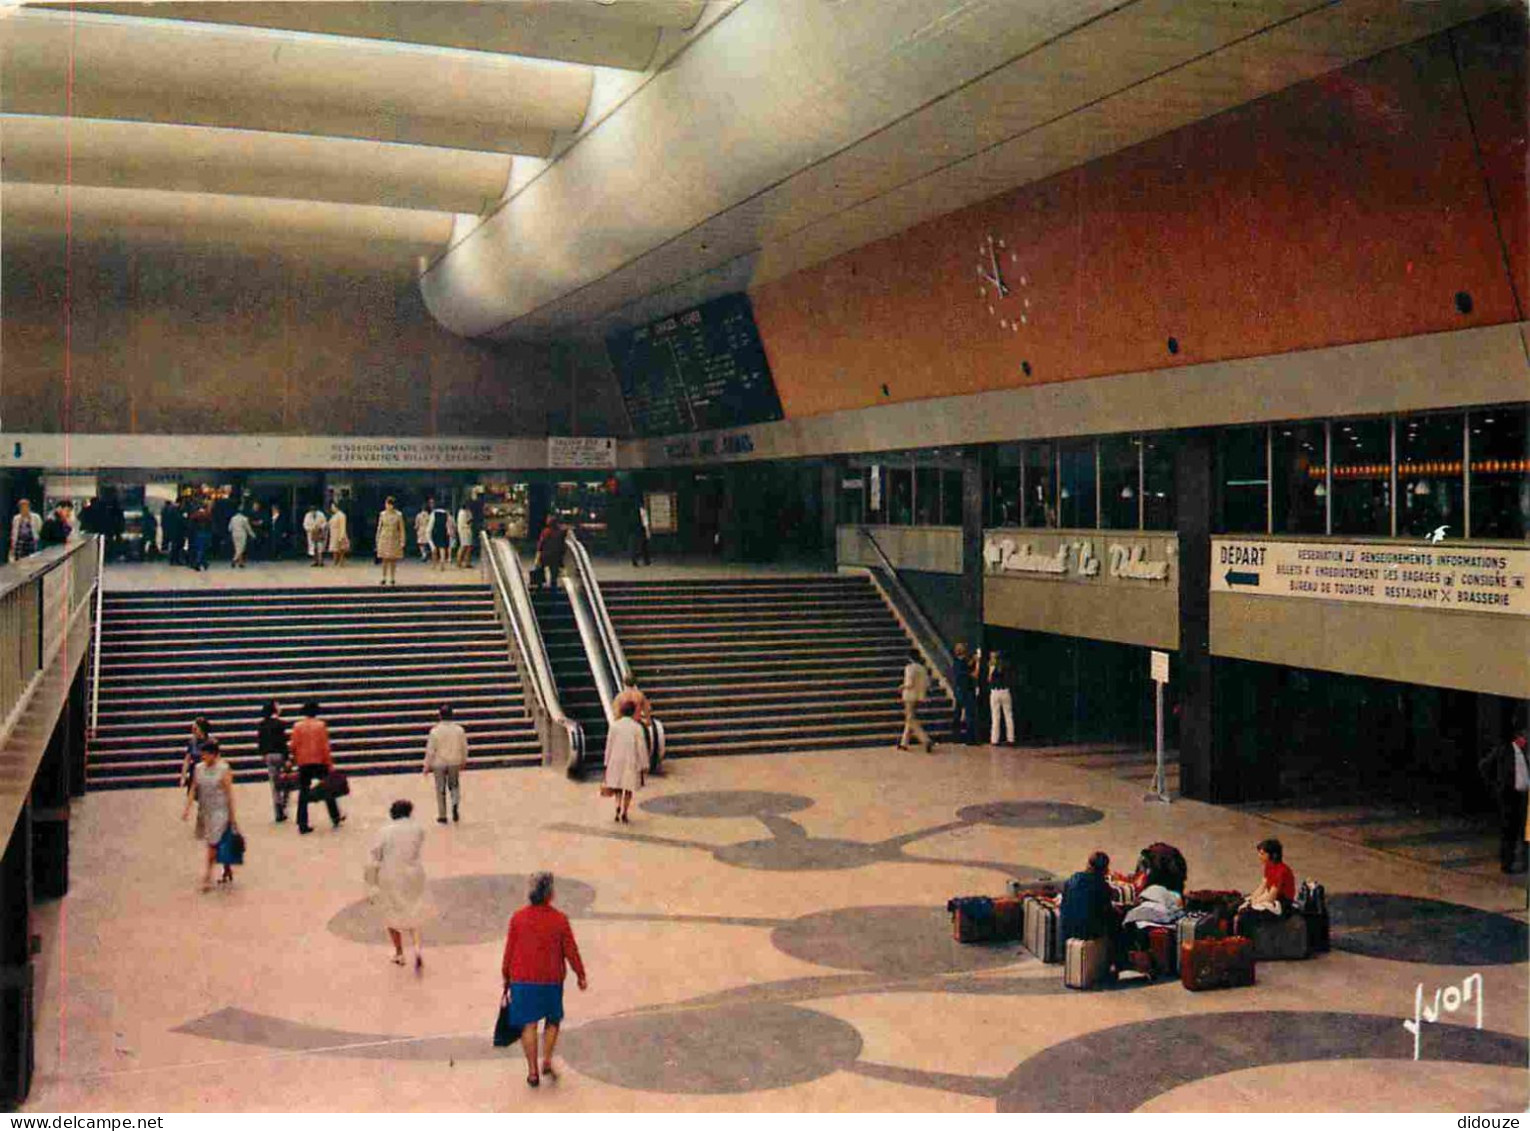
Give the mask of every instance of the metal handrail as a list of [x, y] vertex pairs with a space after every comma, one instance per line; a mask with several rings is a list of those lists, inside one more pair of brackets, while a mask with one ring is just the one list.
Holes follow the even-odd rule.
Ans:
[[881, 565], [868, 568], [868, 572], [883, 591], [885, 597], [914, 639], [917, 645], [954, 698], [956, 660], [944, 638], [899, 576], [896, 567], [867, 526], [858, 526], [858, 531], [871, 547]]
[[[588, 615], [594, 635], [598, 638], [609, 683], [609, 693], [602, 686], [589, 639], [585, 641], [609, 723], [615, 721], [615, 699], [633, 674], [613, 623], [588, 551], [571, 532], [568, 539], [577, 578], [579, 593], [565, 581], [575, 610], [576, 623], [580, 623], [581, 611], [576, 595], [583, 596], [588, 606]], [[650, 714], [648, 728], [650, 747], [650, 768], [656, 771], [664, 755], [666, 739], [662, 720]], [[581, 623], [581, 638], [585, 638], [585, 629]]]
[[543, 749], [544, 764], [560, 765], [572, 774], [585, 757], [585, 743], [582, 725], [566, 716], [559, 701], [551, 666], [535, 615], [519, 559], [511, 545], [503, 538], [488, 539], [483, 559], [494, 589], [496, 612], [507, 631], [511, 654], [522, 682]]
[[89, 677], [90, 690], [87, 735], [94, 738], [97, 728], [100, 679], [102, 624], [106, 539], [97, 537], [98, 551], [95, 584], [95, 608], [91, 647], [91, 669]]

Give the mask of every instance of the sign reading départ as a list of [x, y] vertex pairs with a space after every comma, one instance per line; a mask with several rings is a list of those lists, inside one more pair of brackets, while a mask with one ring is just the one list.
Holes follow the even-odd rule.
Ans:
[[1320, 543], [1213, 538], [1211, 591], [1252, 595], [1530, 616], [1530, 549], [1490, 546], [1383, 543]]

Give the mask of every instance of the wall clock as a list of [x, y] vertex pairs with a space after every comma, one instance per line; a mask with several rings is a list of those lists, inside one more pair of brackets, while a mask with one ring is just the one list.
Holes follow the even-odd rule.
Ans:
[[1029, 281], [1027, 276], [1019, 272], [1018, 252], [1007, 246], [1004, 239], [989, 235], [978, 245], [976, 271], [979, 280], [979, 296], [989, 315], [997, 320], [1001, 329], [1017, 334], [1022, 326], [1029, 324], [1030, 300], [1025, 293]]

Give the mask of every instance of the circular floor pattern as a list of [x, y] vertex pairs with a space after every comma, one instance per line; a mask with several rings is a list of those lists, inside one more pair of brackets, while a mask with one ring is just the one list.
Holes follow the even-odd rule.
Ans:
[[800, 811], [814, 806], [813, 798], [795, 794], [761, 791], [695, 791], [664, 796], [642, 803], [640, 809], [651, 814], [693, 818], [732, 818], [755, 817]]
[[1008, 966], [1028, 957], [1017, 943], [988, 946], [960, 944], [953, 939], [950, 920], [944, 909], [925, 906], [869, 906], [812, 913], [772, 929], [771, 942], [778, 950], [801, 960], [841, 970], [862, 971], [897, 977], [914, 977]]
[[[422, 926], [426, 947], [468, 945], [503, 940], [510, 915], [525, 904], [530, 876], [480, 874], [450, 877], [427, 881], [427, 897], [431, 914]], [[328, 921], [327, 930], [350, 941], [377, 946], [389, 945], [384, 925], [375, 905], [365, 897], [345, 907]], [[559, 876], [555, 880], [555, 905], [572, 918], [591, 910], [596, 897], [596, 889], [580, 881]]]
[[1522, 963], [1530, 956], [1526, 924], [1500, 914], [1439, 900], [1390, 894], [1361, 892], [1330, 895], [1328, 899], [1333, 948], [1361, 955], [1414, 963], [1478, 967]]
[[878, 862], [896, 859], [899, 854], [896, 850], [873, 844], [838, 839], [785, 837], [750, 841], [714, 848], [714, 857], [721, 862], [736, 867], [767, 870], [803, 871], [857, 868]]
[[[1053, 1045], [1020, 1064], [1006, 1080], [998, 1101], [999, 1112], [1131, 1112], [1160, 1094], [1192, 1082], [1232, 1072], [1271, 1065], [1355, 1059], [1413, 1060], [1413, 1038], [1397, 1017], [1335, 1012], [1249, 1011], [1168, 1017], [1116, 1026]], [[1420, 1060], [1524, 1066], [1530, 1045], [1523, 1037], [1453, 1025], [1427, 1025], [1421, 1035]], [[1112, 1066], [1130, 1065], [1125, 1072]]]
[[566, 1031], [558, 1049], [576, 1071], [620, 1087], [659, 1093], [703, 1095], [740, 1094], [795, 1085], [819, 1079], [857, 1061], [863, 1044], [853, 1025], [813, 1010], [772, 1003], [690, 1010], [665, 1014], [605, 1018]]
[[1001, 801], [966, 806], [957, 812], [958, 819], [971, 823], [1021, 828], [1051, 828], [1086, 825], [1102, 821], [1105, 815], [1102, 811], [1086, 806], [1054, 801]]

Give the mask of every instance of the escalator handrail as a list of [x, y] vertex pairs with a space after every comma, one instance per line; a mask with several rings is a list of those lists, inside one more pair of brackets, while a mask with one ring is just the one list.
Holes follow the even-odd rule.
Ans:
[[[558, 696], [550, 662], [530, 598], [518, 555], [505, 538], [489, 539], [484, 557], [495, 589], [506, 610], [505, 623], [512, 636], [514, 648], [523, 683], [531, 692], [530, 701], [537, 713], [549, 726], [558, 728], [566, 733], [570, 749], [570, 767], [577, 765], [584, 755], [583, 728], [563, 712]], [[544, 743], [551, 743], [551, 733], [543, 736]]]
[[632, 674], [619, 638], [616, 633], [587, 549], [571, 534], [569, 539], [597, 628], [600, 634], [608, 666], [614, 682], [619, 688]]

